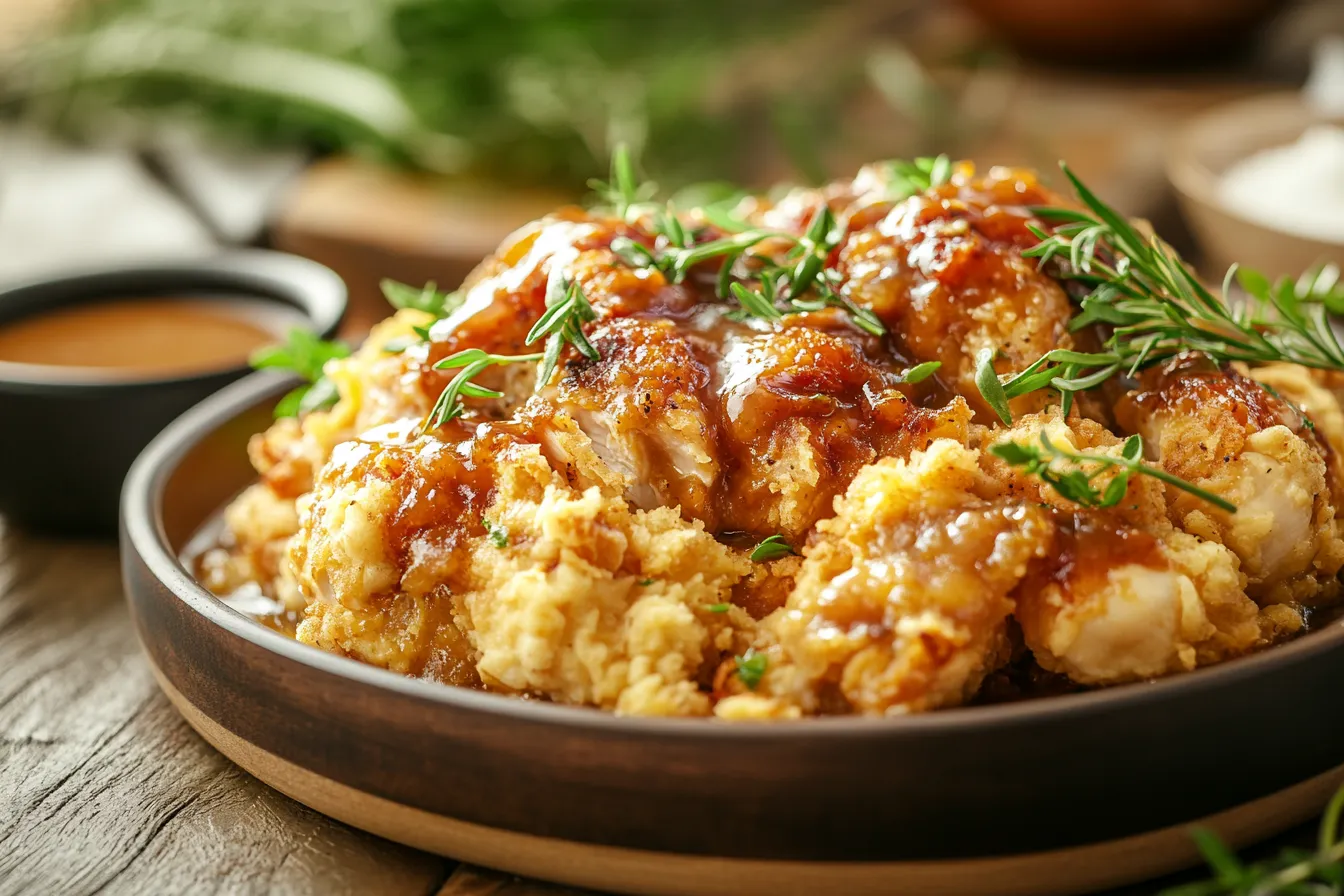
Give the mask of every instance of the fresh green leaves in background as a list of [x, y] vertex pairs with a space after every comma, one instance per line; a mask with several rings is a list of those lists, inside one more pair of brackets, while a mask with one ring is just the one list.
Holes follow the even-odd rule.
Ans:
[[578, 185], [603, 166], [608, 145], [623, 137], [643, 147], [644, 162], [670, 183], [683, 183], [735, 169], [744, 140], [760, 137], [763, 107], [798, 84], [832, 105], [862, 62], [851, 53], [793, 68], [762, 82], [736, 77], [745, 62], [802, 35], [822, 12], [801, 0], [641, 4], [618, 0], [558, 0], [504, 3], [486, 0], [103, 0], [79, 5], [58, 38], [34, 42], [17, 60], [8, 93], [26, 105], [33, 117], [94, 135], [104, 128], [112, 109], [155, 119], [177, 114], [261, 144], [343, 151], [430, 170], [483, 174], [507, 181]]

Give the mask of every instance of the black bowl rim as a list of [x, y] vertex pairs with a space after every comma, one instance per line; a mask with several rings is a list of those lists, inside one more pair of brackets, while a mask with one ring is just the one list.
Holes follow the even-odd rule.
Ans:
[[456, 687], [406, 676], [323, 651], [287, 637], [228, 607], [196, 581], [170, 548], [161, 514], [166, 483], [184, 455], [208, 434], [235, 417], [294, 384], [293, 377], [262, 371], [227, 387], [185, 413], [156, 437], [137, 459], [126, 479], [121, 508], [124, 536], [155, 578], [188, 607], [226, 632], [276, 654], [278, 658], [407, 698], [459, 710], [495, 714], [530, 723], [545, 723], [593, 733], [752, 743], [760, 739], [793, 738], [805, 739], [918, 737], [973, 732], [1059, 721], [1071, 715], [1077, 721], [1150, 702], [1165, 702], [1231, 686], [1275, 667], [1309, 662], [1319, 655], [1344, 648], [1344, 617], [1291, 642], [1246, 657], [1153, 681], [1011, 703], [953, 708], [923, 714], [878, 718], [848, 716], [811, 718], [762, 724], [728, 723], [718, 719], [623, 717], [592, 708], [560, 705]]
[[[187, 290], [192, 279], [207, 278], [232, 279], [240, 285], [256, 284], [258, 300], [282, 302], [295, 308], [308, 320], [312, 330], [325, 338], [335, 332], [345, 312], [348, 298], [345, 283], [334, 271], [315, 261], [285, 252], [261, 249], [232, 249], [197, 257], [91, 266], [53, 276], [32, 278], [0, 287], [0, 303], [17, 294], [41, 293], [50, 290], [71, 289], [85, 293], [88, 299], [117, 296], [123, 289], [133, 293], [140, 278], [163, 278], [180, 276]], [[6, 389], [42, 393], [70, 390], [113, 389], [202, 382], [248, 370], [246, 363], [172, 376], [121, 377], [113, 375], [88, 376], [78, 369], [0, 361], [0, 382]], [[76, 299], [67, 304], [79, 304], [83, 299]]]

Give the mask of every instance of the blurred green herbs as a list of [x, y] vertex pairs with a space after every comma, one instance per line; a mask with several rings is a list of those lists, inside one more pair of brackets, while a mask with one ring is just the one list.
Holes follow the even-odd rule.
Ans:
[[[767, 78], [753, 61], [808, 37], [821, 8], [799, 0], [646, 4], [615, 0], [103, 0], [81, 4], [57, 37], [34, 42], [3, 73], [6, 98], [43, 123], [96, 134], [107, 130], [109, 117], [130, 110], [135, 119], [170, 112], [265, 145], [297, 145], [369, 155], [403, 166], [577, 186], [606, 165], [607, 147], [624, 140], [636, 147], [647, 170], [673, 185], [732, 170], [742, 145], [759, 145], [759, 134], [790, 117], [775, 108], [779, 97], [806, 95], [809, 105], [823, 106], [853, 73], [853, 60], [796, 64]], [[790, 138], [776, 129], [775, 141], [787, 147]]]

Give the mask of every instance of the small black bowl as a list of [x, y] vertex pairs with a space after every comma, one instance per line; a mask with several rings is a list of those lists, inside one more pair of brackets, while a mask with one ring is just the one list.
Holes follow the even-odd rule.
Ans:
[[[4, 420], [0, 448], [0, 513], [27, 528], [67, 534], [110, 536], [116, 532], [119, 493], [126, 473], [135, 457], [156, 434], [185, 410], [248, 372], [245, 361], [235, 366], [182, 375], [115, 378], [72, 369], [0, 362], [0, 420]], [[294, 322], [326, 337], [334, 334], [346, 307], [346, 289], [340, 278], [329, 269], [299, 257], [268, 251], [240, 251], [198, 260], [98, 269], [32, 282], [0, 290], [0, 324], [59, 307], [124, 298], [233, 298], [276, 303], [294, 310]]]

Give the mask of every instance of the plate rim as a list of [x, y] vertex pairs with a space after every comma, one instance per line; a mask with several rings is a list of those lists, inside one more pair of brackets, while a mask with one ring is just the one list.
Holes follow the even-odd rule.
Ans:
[[403, 675], [303, 644], [263, 625], [224, 604], [195, 579], [169, 546], [162, 513], [167, 482], [186, 454], [218, 428], [273, 396], [278, 396], [298, 382], [294, 376], [264, 370], [248, 376], [205, 399], [165, 428], [141, 453], [126, 476], [121, 497], [122, 538], [156, 580], [178, 600], [211, 624], [284, 660], [423, 703], [505, 717], [518, 722], [561, 726], [590, 733], [709, 741], [810, 740], [939, 736], [1072, 720], [1074, 724], [1139, 704], [1159, 703], [1227, 687], [1275, 668], [1309, 662], [1322, 654], [1344, 649], [1344, 616], [1297, 639], [1245, 657], [1160, 679], [1114, 686], [1091, 691], [985, 706], [962, 706], [925, 713], [886, 717], [830, 716], [758, 724], [732, 723], [713, 718], [620, 716], [591, 707], [563, 705], [447, 685]]

